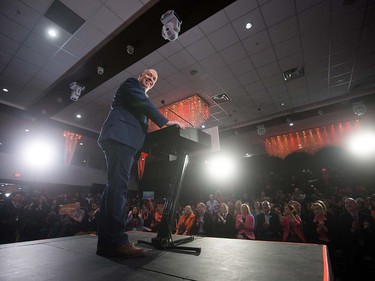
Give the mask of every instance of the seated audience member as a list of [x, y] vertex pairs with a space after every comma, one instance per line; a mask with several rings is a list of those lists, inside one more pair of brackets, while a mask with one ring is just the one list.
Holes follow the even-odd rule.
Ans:
[[254, 228], [254, 218], [252, 214], [250, 213], [250, 209], [248, 205], [246, 204], [242, 204], [241, 207], [241, 213], [236, 216], [235, 222], [235, 226], [237, 230], [237, 238], [240, 239], [244, 239], [253, 240], [255, 239]]
[[302, 223], [301, 219], [296, 213], [295, 208], [290, 204], [288, 204], [284, 206], [284, 216], [281, 216], [281, 212], [278, 212], [280, 223], [283, 231], [282, 240], [282, 241], [291, 242], [305, 242], [305, 240], [304, 236], [302, 232]]
[[190, 205], [186, 205], [188, 206], [185, 206], [183, 214], [180, 217], [178, 221], [176, 226], [176, 230], [175, 234], [186, 235], [191, 235], [191, 230], [195, 220], [195, 215], [193, 211], [192, 210]]
[[262, 204], [262, 209], [263, 213], [262, 213], [257, 216], [256, 235], [256, 240], [275, 241], [280, 241], [281, 239], [281, 227], [278, 215], [275, 212], [271, 211], [271, 206], [269, 202], [267, 201], [263, 201]]
[[225, 203], [221, 203], [220, 205], [220, 209], [217, 213], [214, 219], [213, 225], [214, 229], [214, 235], [215, 237], [226, 238], [235, 238], [236, 231], [235, 226], [235, 222], [234, 217], [233, 215], [229, 213], [227, 204]]
[[158, 232], [159, 226], [161, 222], [164, 210], [165, 204], [161, 202], [158, 202], [156, 205], [156, 209], [153, 217], [153, 221], [151, 224], [151, 228], [153, 232]]
[[139, 231], [143, 231], [143, 221], [142, 214], [138, 212], [138, 207], [134, 206], [130, 212], [129, 213], [126, 220], [125, 225], [126, 231], [136, 230]]
[[252, 215], [253, 214], [255, 220], [255, 217], [261, 213], [262, 213], [261, 205], [259, 201], [255, 201], [253, 205], [254, 209], [252, 210], [251, 211]]
[[151, 231], [151, 225], [153, 221], [152, 213], [151, 212], [148, 206], [144, 205], [143, 207], [142, 205], [141, 213], [143, 221], [143, 224], [144, 230], [149, 231]]
[[375, 220], [375, 194], [374, 194], [370, 196], [370, 213], [373, 219]]
[[193, 225], [192, 233], [199, 236], [206, 236], [210, 237], [213, 236], [213, 219], [211, 215], [211, 214], [206, 211], [206, 207], [204, 203], [201, 202], [197, 204], [197, 213], [195, 216], [195, 221]]
[[216, 208], [216, 206], [220, 205], [219, 204], [218, 201], [214, 199], [214, 195], [212, 194], [210, 194], [209, 197], [209, 199], [206, 204], [207, 210], [211, 215], [213, 215]]
[[234, 217], [235, 219], [237, 215], [240, 214], [241, 214], [241, 209], [242, 201], [238, 200], [237, 200], [234, 206]]
[[339, 222], [338, 236], [342, 239], [341, 244], [345, 261], [351, 280], [365, 280], [364, 271], [364, 256], [373, 254], [375, 237], [374, 234], [374, 219], [369, 215], [359, 212], [359, 208], [357, 202], [352, 198], [345, 198], [344, 205], [347, 212], [340, 217]]

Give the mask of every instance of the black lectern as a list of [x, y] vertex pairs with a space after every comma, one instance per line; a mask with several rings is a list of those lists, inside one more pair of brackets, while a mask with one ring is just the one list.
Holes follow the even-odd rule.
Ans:
[[157, 235], [157, 237], [152, 238], [151, 242], [143, 241], [138, 241], [138, 243], [148, 244], [157, 249], [165, 250], [170, 249], [176, 249], [184, 251], [201, 252], [201, 248], [177, 246], [181, 244], [193, 241], [195, 237], [189, 237], [173, 241], [172, 236], [171, 229], [173, 225], [176, 209], [186, 169], [188, 164], [189, 158], [188, 154], [192, 152], [211, 148], [211, 139], [210, 135], [198, 129], [193, 128], [189, 128], [182, 130], [175, 126], [171, 126], [154, 132], [149, 133], [146, 138], [142, 151], [151, 154], [167, 154], [176, 156], [176, 172], [171, 184], [167, 198], [165, 200], [165, 206], [162, 218]]

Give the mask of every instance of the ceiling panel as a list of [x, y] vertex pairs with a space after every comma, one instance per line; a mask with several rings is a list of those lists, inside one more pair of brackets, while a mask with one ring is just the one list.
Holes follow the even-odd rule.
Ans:
[[[161, 37], [160, 13], [156, 20], [160, 26], [158, 34], [162, 43], [154, 50], [146, 54], [110, 76], [96, 74], [96, 65], [84, 73], [87, 79], [100, 81], [100, 85], [89, 89], [79, 101], [67, 105], [53, 117], [59, 121], [75, 125], [97, 133], [106, 115], [117, 86], [130, 76], [137, 76], [145, 68], [155, 68], [159, 73], [159, 80], [149, 96], [156, 106], [161, 107], [160, 100], [164, 99], [168, 104], [197, 93], [210, 104], [210, 115], [206, 126], [219, 125], [221, 130], [244, 126], [293, 111], [302, 111], [312, 103], [312, 107], [352, 98], [373, 90], [371, 80], [375, 73], [375, 1], [355, 1], [350, 5], [342, 6], [342, 1], [322, 0], [261, 0], [255, 1], [237, 0], [225, 8], [213, 14], [188, 30], [185, 25], [203, 10], [196, 11], [188, 17], [182, 18], [182, 34], [173, 42], [164, 41]], [[9, 93], [0, 95], [0, 102], [20, 107], [27, 107], [48, 94], [48, 87], [60, 81], [65, 73], [70, 74], [92, 60], [94, 55], [112, 41], [122, 29], [127, 30], [132, 16], [141, 18], [160, 3], [146, 0], [61, 0], [64, 4], [87, 21], [72, 35], [42, 16], [54, 1], [50, 0], [16, 1], [5, 0], [0, 3], [0, 85], [10, 89]], [[135, 42], [135, 52], [132, 58], [126, 52], [127, 43], [123, 40], [115, 46], [125, 53], [116, 58], [116, 63], [137, 57], [139, 52], [144, 46], [139, 42]], [[282, 72], [296, 67], [304, 67], [304, 77], [285, 82], [282, 76]], [[233, 99], [226, 103], [217, 105], [210, 97], [225, 92]], [[51, 26], [57, 27], [59, 36], [53, 39], [47, 36], [47, 29]], [[114, 61], [105, 62], [106, 74], [111, 72]], [[86, 116], [78, 121], [74, 116], [78, 110]], [[67, 99], [70, 94], [69, 87], [60, 93]], [[137, 32], [148, 36], [143, 25]], [[246, 30], [245, 25], [252, 22], [252, 28]]]

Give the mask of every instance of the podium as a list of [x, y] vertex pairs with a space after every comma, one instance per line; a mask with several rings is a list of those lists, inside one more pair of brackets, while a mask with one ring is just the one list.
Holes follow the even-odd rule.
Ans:
[[173, 240], [171, 231], [175, 217], [176, 209], [184, 177], [189, 161], [189, 153], [197, 151], [211, 148], [211, 139], [210, 135], [198, 129], [193, 128], [189, 128], [182, 130], [175, 126], [171, 126], [149, 133], [146, 137], [142, 151], [150, 154], [167, 155], [172, 155], [176, 156], [176, 171], [171, 183], [169, 192], [165, 200], [165, 206], [161, 222], [158, 231], [157, 236], [151, 239], [151, 242], [139, 240], [138, 243], [146, 244], [160, 250], [176, 249], [183, 251], [201, 253], [201, 248], [180, 246], [178, 245], [193, 241], [195, 237], [189, 237], [177, 240]]

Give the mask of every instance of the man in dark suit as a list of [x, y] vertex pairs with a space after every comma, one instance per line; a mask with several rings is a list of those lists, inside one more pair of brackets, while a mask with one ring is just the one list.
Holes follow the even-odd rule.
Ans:
[[267, 201], [262, 201], [262, 213], [257, 215], [257, 221], [255, 231], [256, 229], [256, 240], [275, 241], [281, 241], [281, 227], [278, 216], [275, 212], [271, 211], [271, 204]]
[[130, 173], [134, 157], [143, 145], [148, 126], [148, 118], [160, 127], [175, 125], [183, 129], [184, 125], [177, 121], [170, 121], [162, 115], [156, 107], [151, 102], [146, 94], [155, 84], [158, 78], [157, 70], [151, 69], [145, 69], [138, 77], [138, 79], [130, 78], [122, 83], [114, 96], [111, 109], [102, 127], [98, 142], [104, 152], [107, 164], [107, 184], [103, 192], [98, 230], [98, 237], [97, 254], [104, 256], [135, 257], [144, 255], [144, 250], [136, 247], [129, 241], [126, 233], [124, 233], [126, 196], [130, 177]]
[[197, 235], [200, 236], [205, 236], [212, 237], [213, 235], [213, 219], [211, 214], [207, 212], [207, 208], [203, 202], [201, 202], [197, 204], [197, 213], [195, 217], [195, 221], [193, 225], [192, 232], [192, 233]]
[[338, 233], [341, 240], [341, 245], [343, 250], [344, 258], [348, 271], [349, 280], [366, 280], [366, 275], [370, 273], [365, 271], [364, 259], [366, 255], [371, 255], [371, 252], [374, 248], [375, 235], [374, 228], [374, 220], [370, 215], [360, 212], [358, 204], [353, 198], [345, 198], [344, 205], [347, 212], [339, 218], [339, 225]]

